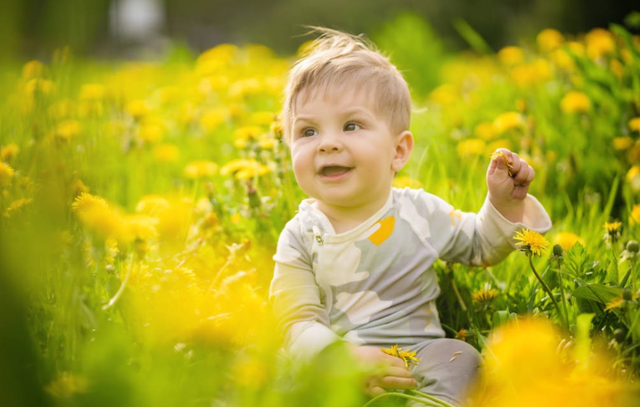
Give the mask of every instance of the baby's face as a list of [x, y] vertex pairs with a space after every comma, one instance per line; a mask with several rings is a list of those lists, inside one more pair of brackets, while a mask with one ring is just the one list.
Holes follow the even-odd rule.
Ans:
[[394, 174], [401, 168], [395, 168], [394, 159], [396, 148], [396, 138], [392, 133], [386, 119], [378, 113], [372, 98], [368, 98], [367, 92], [332, 88], [308, 97], [305, 90], [298, 96], [292, 119], [291, 146], [294, 173], [301, 188], [311, 197], [315, 198], [321, 205], [345, 207], [356, 209], [388, 198]]

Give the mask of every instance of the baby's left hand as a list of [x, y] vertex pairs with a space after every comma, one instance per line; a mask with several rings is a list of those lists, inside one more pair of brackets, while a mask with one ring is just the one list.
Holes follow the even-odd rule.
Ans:
[[530, 165], [516, 154], [504, 148], [500, 148], [492, 155], [492, 159], [487, 171], [486, 177], [489, 193], [489, 197], [492, 203], [500, 213], [512, 222], [517, 222], [522, 221], [522, 216], [524, 209], [524, 200], [528, 194], [529, 186], [535, 176], [535, 172]]

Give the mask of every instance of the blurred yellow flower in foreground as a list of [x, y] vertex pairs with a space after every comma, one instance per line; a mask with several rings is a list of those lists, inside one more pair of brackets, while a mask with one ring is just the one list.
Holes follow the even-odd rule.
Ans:
[[42, 75], [44, 70], [44, 66], [39, 60], [33, 60], [28, 62], [23, 66], [22, 73], [22, 77], [25, 79], [29, 79], [43, 76]]
[[627, 136], [623, 136], [621, 137], [615, 137], [612, 142], [613, 142], [614, 149], [621, 151], [625, 150], [632, 146], [633, 142], [632, 138]]
[[72, 205], [72, 209], [76, 214], [83, 225], [92, 232], [100, 237], [105, 238], [118, 235], [122, 226], [122, 220], [118, 214], [111, 208], [103, 198], [85, 192], [76, 197]]
[[574, 91], [570, 91], [565, 95], [561, 101], [561, 108], [563, 112], [567, 113], [586, 112], [590, 111], [591, 107], [591, 102], [587, 95], [582, 92]]
[[100, 101], [105, 98], [106, 90], [103, 84], [96, 83], [88, 84], [83, 85], [80, 91], [79, 99], [87, 101]]
[[55, 136], [63, 141], [67, 141], [73, 137], [80, 135], [82, 132], [82, 126], [78, 121], [74, 120], [65, 120], [56, 126]]
[[543, 29], [538, 35], [536, 39], [539, 49], [544, 52], [548, 52], [553, 51], [560, 47], [564, 41], [564, 36], [558, 31], [554, 29]]
[[640, 132], [640, 117], [635, 117], [630, 120], [628, 124], [629, 128], [633, 131]]
[[496, 135], [493, 124], [489, 122], [480, 122], [474, 129], [474, 135], [477, 137], [486, 141], [493, 139]]
[[31, 203], [32, 203], [33, 199], [29, 198], [21, 198], [19, 199], [14, 201], [8, 206], [3, 215], [5, 218], [9, 218], [21, 212], [23, 208], [24, 207]]
[[0, 187], [5, 187], [11, 184], [15, 172], [13, 168], [7, 164], [2, 162], [0, 162]]
[[[631, 385], [615, 379], [608, 372], [607, 364], [602, 357], [591, 353], [587, 325], [585, 334], [577, 334], [575, 347], [570, 348], [571, 354], [561, 348], [561, 337], [549, 321], [541, 319], [528, 319], [500, 327], [492, 332], [485, 353], [485, 366], [472, 397], [471, 407], [535, 406], [572, 407], [610, 406], [621, 407], [631, 406]], [[590, 323], [587, 315], [583, 314], [579, 318], [578, 324]]]
[[135, 210], [139, 213], [145, 214], [151, 216], [156, 216], [166, 210], [171, 208], [171, 205], [168, 200], [160, 196], [156, 195], [147, 195], [142, 198], [137, 204]]
[[436, 88], [432, 91], [430, 96], [430, 100], [441, 105], [448, 105], [453, 103], [460, 98], [459, 91], [454, 85], [450, 84], [442, 84]]
[[510, 66], [516, 65], [524, 61], [524, 53], [522, 49], [518, 47], [514, 46], [508, 46], [501, 49], [498, 53], [498, 58], [501, 62], [501, 63], [505, 65]]
[[580, 237], [573, 233], [569, 232], [561, 232], [555, 235], [553, 240], [553, 244], [558, 244], [562, 247], [564, 251], [568, 251], [575, 245], [573, 244], [579, 243], [584, 246], [584, 241]]
[[244, 126], [235, 130], [234, 135], [234, 139], [233, 143], [235, 147], [240, 148], [245, 148], [250, 141], [257, 141], [264, 132], [264, 131], [261, 127], [257, 126]]
[[211, 161], [203, 160], [197, 160], [189, 163], [185, 168], [184, 173], [187, 178], [192, 179], [199, 179], [213, 176], [216, 172], [218, 168], [217, 164]]
[[125, 107], [125, 111], [134, 118], [138, 119], [148, 114], [150, 110], [148, 104], [143, 100], [134, 100], [127, 103]]

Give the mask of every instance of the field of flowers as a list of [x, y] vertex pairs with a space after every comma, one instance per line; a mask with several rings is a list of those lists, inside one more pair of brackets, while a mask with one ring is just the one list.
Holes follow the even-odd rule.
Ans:
[[[62, 48], [48, 62], [30, 61], [0, 77], [3, 94], [0, 109], [0, 298], [5, 313], [0, 388], [12, 405], [96, 406], [186, 405], [205, 406], [361, 406], [368, 402], [359, 389], [362, 373], [340, 348], [310, 366], [294, 366], [279, 354], [281, 340], [270, 315], [268, 291], [277, 236], [304, 196], [295, 184], [277, 116], [288, 67], [297, 57], [281, 57], [265, 46], [223, 44], [190, 59], [178, 51], [159, 62], [108, 63], [75, 59], [70, 51]], [[544, 237], [522, 234], [522, 249], [497, 266], [482, 268], [440, 263], [437, 270], [442, 291], [438, 304], [446, 333], [484, 350], [486, 365], [471, 406], [533, 405], [592, 406], [635, 404], [640, 400], [640, 281], [638, 270], [640, 231], [640, 37], [617, 25], [580, 34], [564, 34], [548, 28], [530, 41], [493, 52], [467, 29], [474, 51], [450, 55], [434, 50], [407, 57], [406, 40], [390, 33], [378, 42], [408, 74], [416, 107], [412, 127], [417, 146], [410, 164], [395, 180], [397, 186], [421, 187], [444, 198], [463, 211], [478, 211], [486, 195], [485, 172], [492, 152], [503, 146], [520, 153], [537, 171], [531, 191], [549, 211], [555, 227]], [[419, 36], [421, 24], [407, 17], [395, 28]], [[372, 405], [396, 405], [406, 394], [394, 394], [375, 401]], [[436, 87], [410, 82], [423, 72], [436, 80]]]

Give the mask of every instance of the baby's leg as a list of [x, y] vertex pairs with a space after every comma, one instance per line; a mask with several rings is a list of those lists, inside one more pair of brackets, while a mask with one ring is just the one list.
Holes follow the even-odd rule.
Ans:
[[412, 373], [418, 384], [417, 390], [427, 393], [454, 405], [459, 406], [463, 404], [466, 393], [474, 382], [477, 376], [481, 358], [479, 352], [472, 346], [460, 340], [445, 338], [423, 341], [410, 350], [417, 351], [417, 355], [422, 361], [412, 369]]

